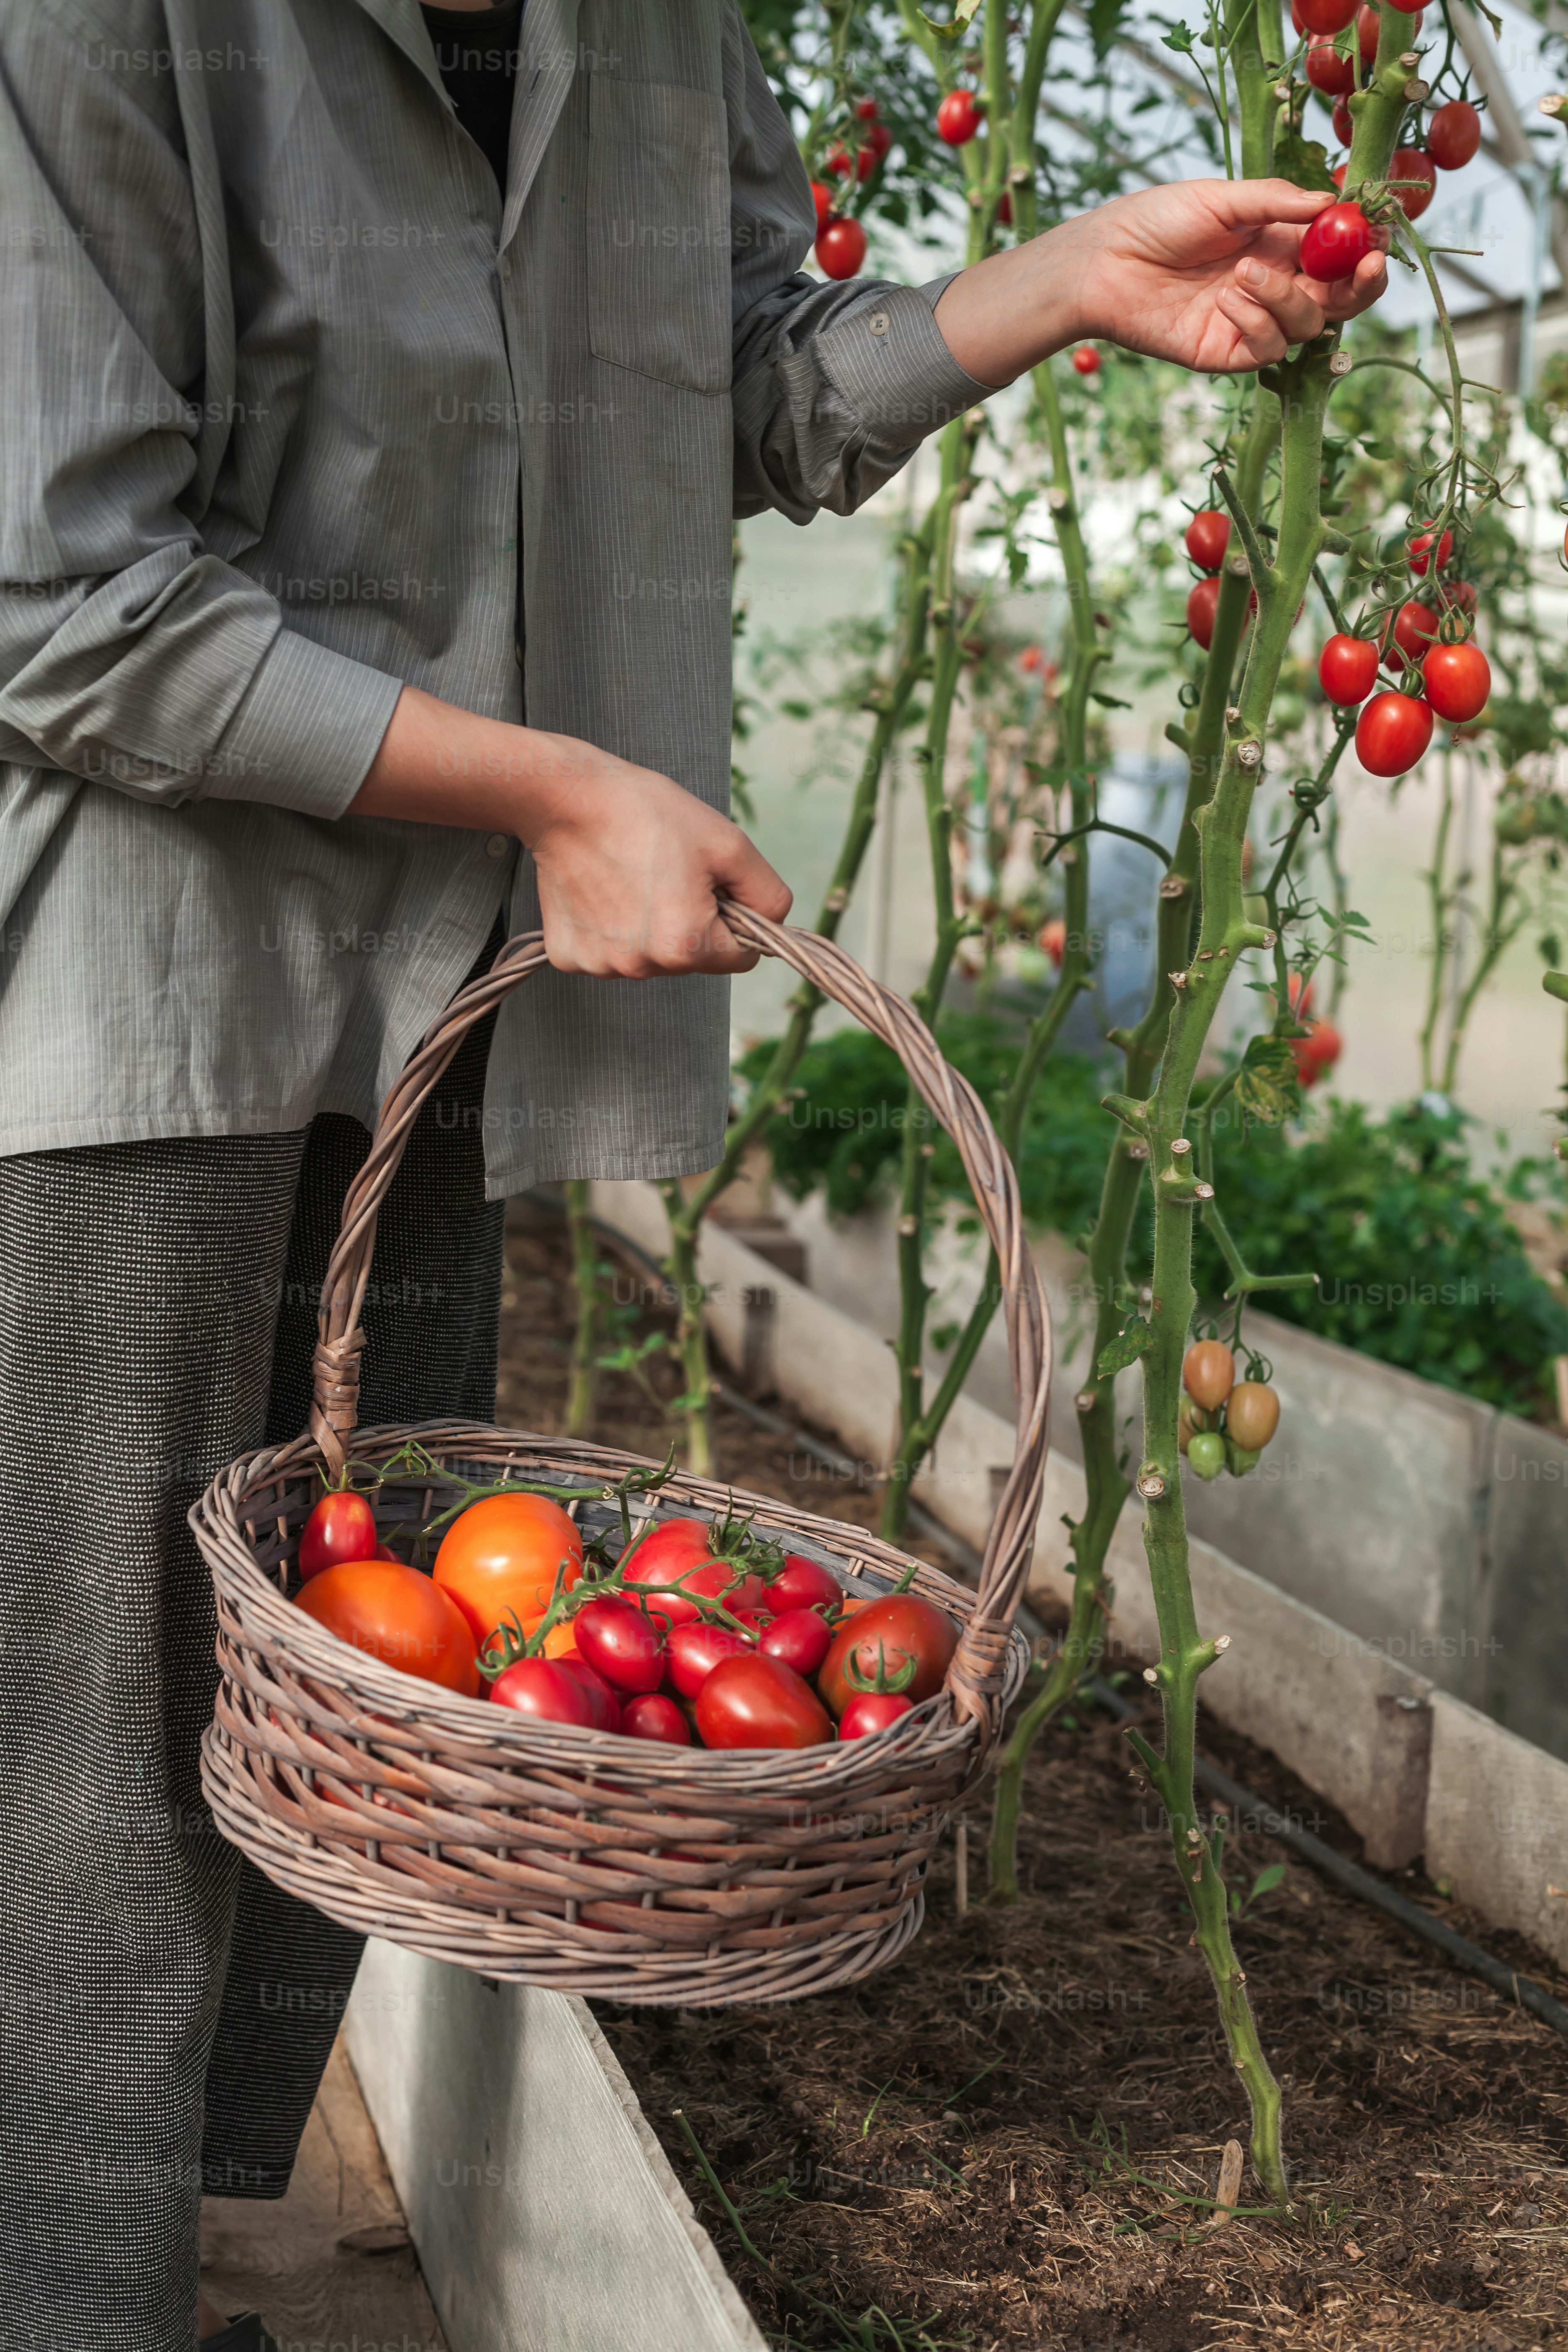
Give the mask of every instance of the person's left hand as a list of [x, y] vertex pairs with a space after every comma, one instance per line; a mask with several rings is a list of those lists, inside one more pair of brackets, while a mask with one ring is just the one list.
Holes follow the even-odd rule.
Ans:
[[1177, 183], [1113, 199], [1010, 251], [963, 270], [942, 293], [935, 317], [958, 363], [983, 383], [1000, 387], [1056, 350], [1085, 338], [1100, 339], [1204, 373], [1246, 373], [1280, 358], [1288, 346], [1311, 340], [1330, 322], [1351, 318], [1375, 302], [1386, 287], [1386, 266], [1381, 250], [1364, 257], [1352, 278], [1327, 286], [1300, 273], [1297, 256], [1305, 226], [1334, 199], [1280, 179], [1239, 182], [1215, 179]]

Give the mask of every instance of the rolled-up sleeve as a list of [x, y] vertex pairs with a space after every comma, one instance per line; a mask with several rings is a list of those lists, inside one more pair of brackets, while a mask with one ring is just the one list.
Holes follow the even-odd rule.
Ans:
[[198, 513], [214, 469], [213, 446], [237, 421], [226, 398], [226, 279], [221, 253], [203, 252], [161, 6], [132, 0], [96, 45], [81, 31], [89, 16], [39, 1], [0, 12], [0, 264], [5, 281], [0, 390], [8, 428], [0, 439], [0, 759], [64, 771], [168, 805], [213, 797], [260, 801], [331, 819], [343, 814], [375, 756], [402, 682], [289, 631], [274, 597], [203, 547]]
[[994, 392], [958, 366], [936, 323], [933, 310], [952, 274], [918, 289], [881, 281], [822, 282], [799, 268], [814, 239], [815, 211], [800, 156], [738, 13], [732, 8], [726, 84], [730, 117], [733, 315], [734, 510], [741, 517], [773, 508], [803, 523], [820, 509], [849, 513], [901, 467], [920, 441]]

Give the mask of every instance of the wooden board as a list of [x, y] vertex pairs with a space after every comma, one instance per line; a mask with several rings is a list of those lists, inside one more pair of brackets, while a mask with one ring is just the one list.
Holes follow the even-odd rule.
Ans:
[[393, 2345], [402, 2352], [446, 2352], [446, 2343], [423, 2283], [403, 2213], [341, 2038], [309, 2121], [289, 2193], [279, 2201], [205, 2199], [202, 2221], [202, 2284], [214, 2305], [230, 2315], [255, 2308], [281, 2345]]

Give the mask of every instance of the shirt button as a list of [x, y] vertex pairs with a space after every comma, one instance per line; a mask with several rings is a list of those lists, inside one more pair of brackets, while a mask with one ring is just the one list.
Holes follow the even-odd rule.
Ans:
[[886, 312], [878, 312], [872, 316], [868, 323], [869, 331], [873, 336], [879, 337], [885, 336], [889, 330], [889, 320]]
[[511, 265], [510, 257], [503, 257], [500, 261], [500, 273], [503, 281], [510, 281], [511, 275]]
[[486, 854], [491, 860], [500, 860], [508, 855], [511, 845], [510, 837], [500, 834], [494, 834], [489, 839], [486, 845]]

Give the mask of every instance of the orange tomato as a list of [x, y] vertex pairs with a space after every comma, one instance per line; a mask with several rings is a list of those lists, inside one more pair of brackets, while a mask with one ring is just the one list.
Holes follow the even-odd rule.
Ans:
[[406, 1565], [372, 1560], [342, 1563], [317, 1572], [303, 1587], [294, 1605], [344, 1642], [408, 1674], [469, 1696], [478, 1696], [479, 1684], [475, 1643], [467, 1620], [449, 1597], [423, 1574]]
[[547, 1497], [527, 1495], [489, 1496], [469, 1507], [451, 1524], [441, 1543], [433, 1570], [434, 1580], [458, 1606], [480, 1646], [511, 1612], [525, 1629], [536, 1625], [547, 1608], [560, 1566], [566, 1563], [565, 1587], [574, 1586], [582, 1574], [583, 1543], [580, 1531], [561, 1507]]

